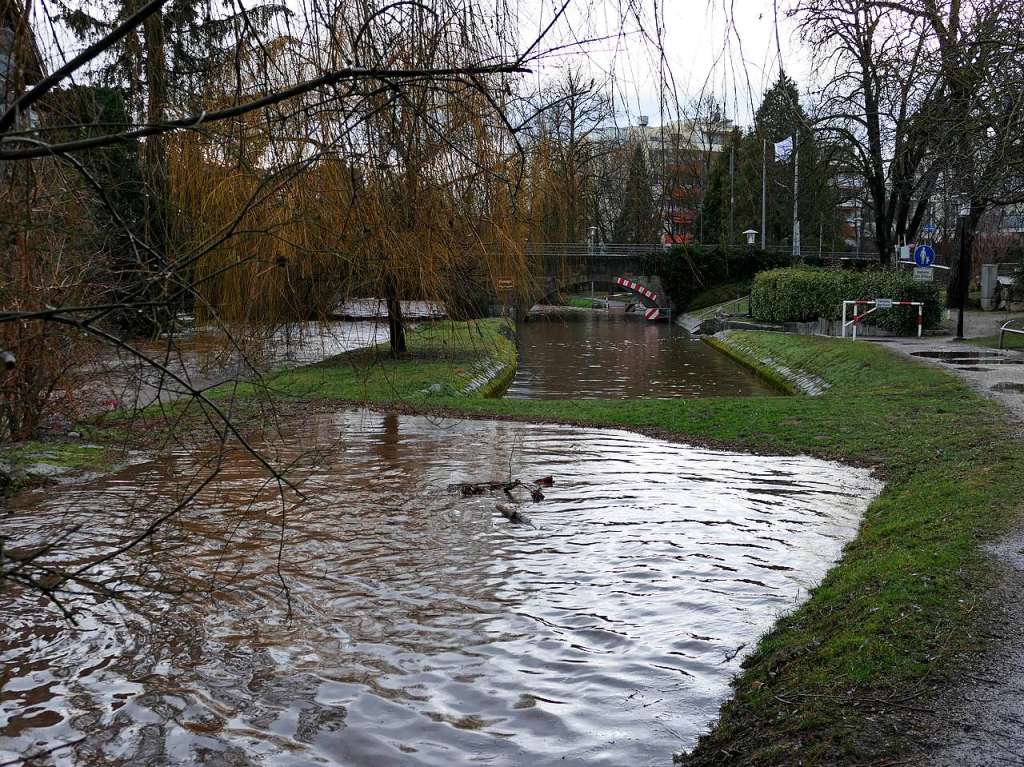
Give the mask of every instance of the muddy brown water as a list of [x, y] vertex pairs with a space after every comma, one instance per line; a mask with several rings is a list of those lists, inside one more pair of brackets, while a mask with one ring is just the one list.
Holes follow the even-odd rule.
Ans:
[[[200, 493], [194, 507], [133, 554], [102, 566], [110, 587], [132, 586], [136, 603], [77, 596], [81, 624], [72, 628], [37, 597], [11, 590], [0, 594], [0, 762], [36, 749], [81, 740], [55, 757], [60, 765], [663, 765], [689, 745], [716, 714], [741, 659], [779, 614], [793, 609], [836, 559], [879, 486], [866, 471], [806, 458], [763, 457], [689, 447], [618, 431], [480, 421], [446, 421], [354, 411], [300, 423], [273, 445], [273, 454], [301, 483], [310, 501], [283, 507], [254, 460], [239, 451], [226, 454], [217, 486]], [[203, 451], [179, 451], [163, 461], [138, 465], [91, 483], [15, 496], [0, 526], [13, 552], [41, 545], [62, 530], [70, 535], [46, 558], [67, 565], [122, 541], [192, 490], [215, 456]], [[555, 477], [542, 502], [523, 506], [537, 527], [510, 525], [493, 510], [498, 497], [464, 497], [447, 489], [451, 482], [507, 479]]]
[[771, 395], [780, 393], [750, 370], [671, 323], [645, 321], [642, 317], [596, 311], [537, 316], [519, 326], [519, 357], [517, 373], [505, 396], [517, 399], [620, 398], [625, 397], [666, 398], [712, 396]]
[[261, 332], [235, 333], [229, 328], [211, 327], [197, 333], [152, 340], [132, 340], [132, 347], [158, 364], [154, 367], [126, 350], [106, 348], [81, 374], [75, 392], [75, 400], [93, 404], [84, 411], [144, 407], [156, 401], [170, 402], [189, 395], [189, 390], [162, 371], [159, 366], [200, 389], [231, 381], [249, 380], [268, 372], [315, 363], [335, 355], [383, 342], [387, 339], [387, 326], [368, 321], [333, 321], [275, 326]]

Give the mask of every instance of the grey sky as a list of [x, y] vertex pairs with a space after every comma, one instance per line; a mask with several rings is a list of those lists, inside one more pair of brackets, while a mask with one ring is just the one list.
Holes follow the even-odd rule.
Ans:
[[[615, 97], [619, 123], [624, 124], [645, 113], [654, 124], [677, 117], [676, 99], [684, 107], [699, 95], [710, 94], [725, 107], [726, 115], [742, 125], [748, 124], [764, 90], [774, 81], [781, 61], [803, 89], [807, 87], [808, 60], [793, 33], [793, 26], [784, 16], [789, 0], [781, 0], [779, 9], [764, 0], [572, 0], [537, 50], [541, 57], [531, 63], [535, 83], [555, 75], [567, 66], [577, 66], [599, 79], [609, 78]], [[518, 18], [521, 47], [530, 43], [550, 22], [567, 0], [513, 0], [509, 5]], [[38, 32], [51, 68], [63, 59], [54, 46], [55, 37], [42, 21], [44, 4], [56, 11], [50, 0], [34, 0]], [[80, 44], [67, 35], [59, 35], [65, 55], [74, 53]], [[502, 0], [467, 0], [473, 2], [504, 4]], [[302, 6], [305, 0], [287, 0], [289, 5]]]
[[[776, 15], [772, 3], [761, 0], [651, 0], [631, 9], [642, 11], [639, 18], [634, 14], [621, 23], [622, 4], [617, 0], [573, 0], [563, 20], [552, 29], [544, 47], [550, 49], [580, 41], [543, 59], [537, 68], [537, 77], [551, 76], [569, 64], [582, 66], [597, 76], [611, 76], [621, 122], [645, 113], [655, 123], [674, 117], [671, 88], [682, 105], [701, 94], [712, 94], [726, 109], [727, 115], [743, 125], [749, 122], [761, 96], [778, 74], [780, 61], [803, 89], [807, 86], [808, 60], [781, 5]], [[519, 5], [523, 38], [533, 35], [551, 19], [564, 0], [541, 0]], [[665, 59], [659, 62], [659, 28]], [[667, 86], [667, 104], [661, 99], [663, 79]]]

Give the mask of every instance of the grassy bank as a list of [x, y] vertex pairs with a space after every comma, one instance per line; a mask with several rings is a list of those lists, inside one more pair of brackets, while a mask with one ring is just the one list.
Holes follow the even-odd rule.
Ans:
[[506, 319], [486, 319], [470, 323], [445, 321], [426, 324], [407, 334], [408, 353], [396, 358], [391, 356], [387, 344], [347, 353], [316, 364], [279, 372], [258, 382], [210, 390], [213, 398], [234, 397], [244, 401], [247, 396], [257, 393], [267, 393], [294, 399], [322, 399], [383, 402], [417, 402], [468, 395], [475, 397], [500, 396], [515, 372], [516, 356], [513, 327]]
[[[227, 383], [205, 390], [205, 397], [214, 402], [241, 432], [254, 434], [282, 418], [308, 411], [308, 403], [366, 403], [423, 407], [435, 402], [453, 402], [501, 396], [515, 375], [517, 357], [514, 328], [510, 320], [494, 318], [468, 322], [439, 321], [420, 324], [406, 333], [407, 353], [394, 357], [387, 343], [343, 353], [314, 364], [281, 371], [250, 380]], [[114, 411], [76, 427], [88, 440], [111, 446], [130, 445], [139, 449], [161, 450], [172, 444], [191, 444], [211, 439], [211, 426], [220, 426], [219, 416], [212, 416], [207, 406], [190, 397], [169, 402], [154, 403], [138, 411]]]
[[770, 358], [789, 369], [817, 377], [830, 386], [822, 396], [764, 397], [613, 401], [516, 401], [457, 395], [484, 359], [494, 358], [510, 369], [515, 355], [504, 326], [494, 321], [470, 327], [442, 323], [410, 336], [410, 355], [395, 361], [378, 348], [270, 377], [264, 388], [302, 406], [333, 408], [349, 402], [371, 402], [418, 412], [439, 411], [481, 416], [623, 427], [693, 442], [770, 453], [804, 453], [874, 467], [888, 484], [868, 510], [858, 537], [804, 606], [780, 621], [751, 655], [717, 726], [686, 762], [693, 767], [707, 765], [863, 764], [901, 753], [911, 746], [929, 695], [982, 643], [986, 590], [993, 573], [978, 544], [1018, 521], [1024, 496], [1023, 449], [1011, 433], [999, 405], [979, 397], [942, 369], [908, 361], [875, 344], [767, 333], [730, 333], [726, 339], [753, 360]]
[[695, 294], [687, 307], [687, 312], [692, 314], [703, 315], [705, 310], [714, 309], [727, 302], [729, 310], [735, 313], [746, 313], [748, 306], [747, 298], [750, 288], [750, 281], [741, 281], [722, 284]]
[[31, 440], [0, 446], [0, 493], [11, 492], [49, 482], [56, 477], [108, 471], [124, 458], [123, 452], [106, 445], [83, 443], [65, 440], [43, 441]]
[[600, 309], [604, 308], [604, 303], [600, 301], [578, 296], [570, 296], [563, 301], [564, 305], [569, 307], [585, 309]]

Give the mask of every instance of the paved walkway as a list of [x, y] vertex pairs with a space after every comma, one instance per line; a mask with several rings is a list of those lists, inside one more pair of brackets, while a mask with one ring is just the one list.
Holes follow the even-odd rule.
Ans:
[[[994, 607], [992, 622], [983, 628], [983, 638], [995, 642], [994, 650], [973, 660], [962, 681], [940, 699], [934, 711], [923, 724], [928, 733], [921, 741], [917, 761], [903, 763], [924, 767], [989, 767], [993, 765], [1024, 765], [1024, 631], [1024, 599], [1024, 530], [1018, 530], [988, 548], [1002, 576], [990, 597]], [[975, 390], [1006, 405], [1009, 417], [1019, 424], [1024, 438], [1024, 352], [990, 349], [956, 341], [949, 337], [919, 339], [894, 339], [880, 343], [925, 363], [940, 366], [963, 378]], [[964, 318], [967, 336], [991, 336], [1007, 317], [999, 313], [971, 313]]]

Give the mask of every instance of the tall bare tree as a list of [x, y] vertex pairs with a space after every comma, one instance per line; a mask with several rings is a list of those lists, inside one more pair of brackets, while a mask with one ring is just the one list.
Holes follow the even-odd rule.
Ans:
[[584, 242], [589, 227], [599, 223], [589, 217], [595, 212], [594, 197], [600, 194], [597, 183], [603, 160], [621, 156], [618, 146], [603, 134], [613, 116], [610, 99], [603, 85], [593, 78], [586, 77], [578, 68], [568, 68], [560, 77], [542, 88], [536, 100], [540, 115], [534, 133], [533, 150], [541, 159], [544, 171], [537, 194], [539, 200], [543, 239], [556, 242]]
[[920, 22], [906, 16], [892, 3], [869, 0], [800, 0], [794, 11], [804, 40], [815, 50], [817, 71], [824, 73], [824, 81], [814, 95], [813, 127], [831, 143], [847, 147], [841, 155], [849, 165], [845, 172], [864, 181], [873, 223], [874, 243], [883, 264], [892, 261], [896, 244], [915, 238], [923, 221], [940, 169], [935, 157], [935, 135], [930, 123], [941, 105], [941, 83], [930, 63], [931, 52]]

